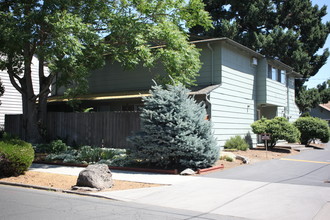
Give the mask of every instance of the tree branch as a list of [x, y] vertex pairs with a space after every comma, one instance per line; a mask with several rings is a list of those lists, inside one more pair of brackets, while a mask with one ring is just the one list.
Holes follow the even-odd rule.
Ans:
[[23, 94], [23, 92], [22, 87], [19, 86], [15, 79], [16, 78], [19, 82], [21, 85], [21, 80], [23, 80], [16, 75], [14, 70], [13, 69], [13, 63], [12, 58], [9, 54], [8, 58], [7, 71], [7, 72], [9, 76], [11, 84], [13, 85], [16, 90], [22, 94]]

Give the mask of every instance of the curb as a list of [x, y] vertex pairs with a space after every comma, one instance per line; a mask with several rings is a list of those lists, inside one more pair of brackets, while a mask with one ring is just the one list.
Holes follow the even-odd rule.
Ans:
[[208, 168], [201, 169], [197, 169], [197, 174], [203, 174], [213, 171], [219, 170], [224, 168], [224, 166], [222, 163], [221, 165]]
[[107, 199], [116, 201], [120, 201], [106, 196], [91, 194], [82, 192], [78, 192], [70, 190], [65, 190], [56, 188], [48, 187], [33, 185], [26, 184], [16, 183], [1, 181], [0, 180], [0, 185], [4, 185], [11, 186], [28, 188], [40, 190], [55, 192], [62, 193], [73, 194], [83, 196], [87, 196], [97, 198]]
[[[178, 170], [176, 169], [170, 170], [154, 169], [144, 168], [126, 167], [120, 167], [108, 166], [110, 170], [119, 170], [126, 171], [145, 172], [151, 173], [168, 174], [179, 174]], [[41, 161], [39, 162], [34, 162], [32, 163], [37, 164], [56, 165], [61, 166], [78, 167], [86, 167], [90, 164], [82, 164], [64, 163], [59, 163], [45, 162]]]
[[[120, 170], [125, 171], [144, 172], [150, 173], [165, 174], [169, 174], [178, 175], [179, 173], [178, 169], [169, 170], [155, 169], [144, 168], [126, 167], [118, 167], [108, 166], [110, 170]], [[42, 162], [32, 162], [35, 164], [57, 165], [60, 166], [79, 167], [86, 167], [89, 165], [87, 164], [82, 164], [62, 163]], [[209, 168], [197, 169], [196, 173], [198, 174], [202, 174], [213, 171], [224, 169], [224, 165], [222, 164], [218, 166], [214, 166]]]

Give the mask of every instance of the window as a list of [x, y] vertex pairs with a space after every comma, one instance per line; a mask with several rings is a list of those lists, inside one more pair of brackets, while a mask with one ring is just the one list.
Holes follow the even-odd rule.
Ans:
[[272, 66], [270, 65], [268, 65], [268, 78], [272, 79]]
[[283, 84], [286, 84], [286, 71], [285, 70], [281, 70], [281, 78], [280, 82]]
[[278, 79], [277, 68], [276, 70], [273, 66], [272, 69], [272, 79], [277, 81]]
[[268, 65], [268, 78], [279, 82], [283, 84], [286, 84], [286, 72], [285, 70], [277, 69], [274, 67], [270, 65]]

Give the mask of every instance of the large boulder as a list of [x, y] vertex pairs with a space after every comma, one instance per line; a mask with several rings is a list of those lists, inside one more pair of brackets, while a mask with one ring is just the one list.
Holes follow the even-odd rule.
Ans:
[[113, 184], [112, 178], [112, 174], [110, 170], [107, 165], [103, 164], [99, 164], [95, 165], [90, 165], [85, 169], [80, 172], [77, 180], [77, 184], [75, 185], [82, 187], [88, 187], [95, 188], [99, 190], [102, 190], [107, 188], [111, 188]]

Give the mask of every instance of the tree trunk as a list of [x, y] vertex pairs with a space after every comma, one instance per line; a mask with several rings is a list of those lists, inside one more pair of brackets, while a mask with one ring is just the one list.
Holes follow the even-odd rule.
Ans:
[[38, 115], [37, 107], [36, 103], [33, 99], [31, 100], [26, 94], [22, 94], [23, 108], [23, 139], [31, 143], [41, 143], [43, 139], [39, 130]]
[[33, 54], [25, 53], [24, 70], [24, 76], [21, 80], [22, 101], [23, 107], [23, 139], [33, 144], [37, 143], [41, 143], [43, 140], [40, 130], [41, 123], [39, 119], [37, 100], [37, 96], [35, 95], [32, 80], [32, 74], [31, 67]]
[[[44, 93], [46, 94], [42, 94], [39, 96], [38, 105], [38, 126], [39, 132], [43, 139], [44, 141], [47, 137], [47, 99], [49, 92]], [[49, 91], [49, 90], [50, 89], [46, 90]]]

